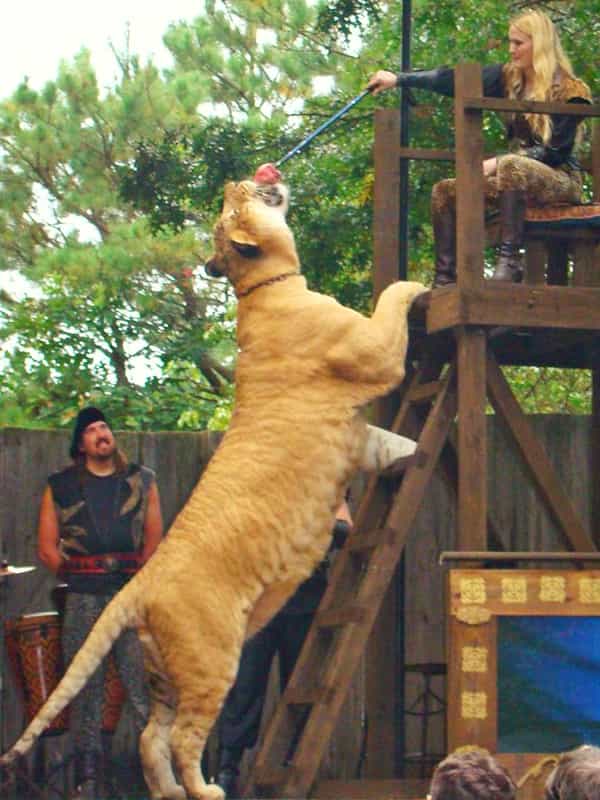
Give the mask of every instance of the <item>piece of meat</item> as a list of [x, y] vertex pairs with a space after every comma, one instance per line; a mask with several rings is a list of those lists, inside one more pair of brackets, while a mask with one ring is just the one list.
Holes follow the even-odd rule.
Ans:
[[253, 179], [256, 183], [269, 184], [275, 184], [281, 180], [281, 174], [275, 165], [271, 163], [264, 163], [256, 171]]

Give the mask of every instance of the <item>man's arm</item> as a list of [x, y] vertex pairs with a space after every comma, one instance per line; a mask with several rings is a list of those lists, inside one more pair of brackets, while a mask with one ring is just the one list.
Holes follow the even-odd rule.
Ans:
[[163, 532], [163, 524], [159, 492], [156, 481], [152, 481], [148, 491], [148, 500], [143, 530], [144, 530], [144, 542], [141, 556], [143, 562], [147, 561], [157, 548], [162, 538]]
[[58, 521], [51, 488], [47, 486], [42, 498], [40, 509], [38, 527], [38, 557], [47, 568], [56, 575], [63, 563], [64, 559], [59, 547], [60, 538]]
[[353, 524], [351, 513], [347, 501], [344, 499], [336, 511], [336, 517], [333, 532], [333, 547], [337, 548], [341, 548], [344, 544]]

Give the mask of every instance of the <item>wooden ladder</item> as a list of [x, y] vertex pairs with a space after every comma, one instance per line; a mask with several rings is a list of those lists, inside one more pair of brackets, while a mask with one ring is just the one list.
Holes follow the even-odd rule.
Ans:
[[457, 405], [454, 362], [442, 376], [443, 363], [423, 358], [408, 381], [392, 430], [418, 440], [417, 450], [401, 467], [401, 480], [381, 475], [370, 478], [358, 510], [353, 530], [334, 562], [327, 588], [306, 639], [294, 671], [276, 709], [242, 796], [299, 798], [308, 796], [379, 610], [395, 571], [408, 535], [455, 417]]

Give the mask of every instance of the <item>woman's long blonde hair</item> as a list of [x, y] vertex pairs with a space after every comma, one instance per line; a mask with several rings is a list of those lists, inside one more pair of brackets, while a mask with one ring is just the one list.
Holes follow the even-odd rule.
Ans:
[[[535, 9], [528, 9], [511, 18], [509, 24], [531, 38], [533, 47], [532, 52], [534, 76], [533, 86], [529, 88], [528, 99], [543, 102], [551, 100], [552, 85], [563, 77], [574, 77], [572, 65], [562, 47], [558, 33], [551, 19], [542, 11]], [[507, 71], [507, 81], [508, 97], [512, 99], [522, 99], [525, 81], [525, 76], [520, 68], [509, 64]], [[552, 134], [552, 127], [550, 117], [544, 114], [531, 114], [526, 116], [532, 131], [540, 137], [544, 143], [548, 143]]]

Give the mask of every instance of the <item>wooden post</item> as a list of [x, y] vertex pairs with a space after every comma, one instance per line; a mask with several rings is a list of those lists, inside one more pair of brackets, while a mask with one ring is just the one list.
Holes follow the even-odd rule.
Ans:
[[[484, 332], [479, 329], [460, 328], [457, 332], [458, 398], [458, 458], [459, 466], [457, 528], [459, 549], [475, 549], [474, 545], [483, 550], [487, 549], [487, 437], [485, 411], [486, 393], [485, 367], [486, 363], [486, 341]], [[460, 290], [476, 289], [483, 285], [483, 253], [484, 249], [483, 152], [482, 116], [481, 110], [465, 110], [464, 103], [466, 98], [482, 97], [483, 93], [481, 67], [476, 64], [461, 64], [455, 68], [455, 119], [457, 242], [457, 283]]]
[[482, 110], [465, 110], [463, 101], [467, 98], [481, 97], [483, 93], [480, 64], [461, 64], [455, 68], [455, 118], [457, 245], [457, 284], [460, 289], [471, 289], [480, 287], [483, 281], [484, 222], [483, 173], [482, 167], [483, 155]]
[[[397, 575], [390, 585], [369, 639], [365, 678], [366, 710], [368, 721], [368, 737], [366, 745], [365, 778], [391, 778], [395, 776], [396, 724], [394, 699], [400, 690], [400, 674], [393, 632], [398, 624], [397, 591]], [[398, 264], [400, 219], [399, 170], [398, 148], [400, 139], [400, 116], [397, 109], [381, 109], [375, 113], [375, 142], [374, 155], [375, 171], [373, 231], [374, 235], [373, 270], [373, 293], [375, 302], [386, 286], [398, 280]], [[386, 427], [391, 425], [398, 408], [398, 396], [394, 394], [375, 402], [375, 424]]]
[[592, 478], [590, 485], [591, 499], [590, 531], [591, 537], [600, 551], [600, 486], [597, 477], [600, 473], [600, 352], [596, 352], [596, 362], [592, 371], [592, 404], [591, 437], [590, 445], [591, 453], [590, 465], [591, 469], [590, 474]]
[[458, 497], [457, 520], [457, 541], [459, 550], [487, 550], [487, 424], [485, 412], [486, 402], [486, 336], [482, 329], [459, 328], [457, 332], [458, 400]]
[[375, 112], [375, 129], [374, 162], [375, 172], [373, 222], [373, 292], [375, 301], [387, 286], [398, 279], [399, 225], [400, 214], [398, 146], [400, 133], [400, 117], [397, 109], [380, 109]]
[[600, 202], [600, 122], [597, 118], [592, 121], [593, 128], [592, 137], [592, 166], [593, 188], [593, 198], [595, 202]]

